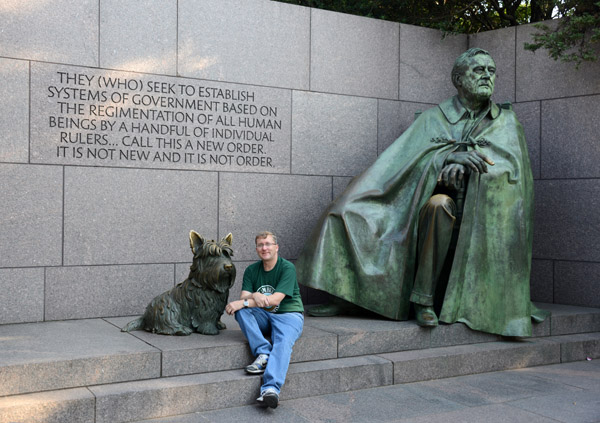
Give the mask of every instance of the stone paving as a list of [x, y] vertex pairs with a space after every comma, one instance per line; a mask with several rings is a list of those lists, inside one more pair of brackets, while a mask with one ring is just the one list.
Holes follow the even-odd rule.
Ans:
[[592, 360], [489, 373], [383, 387], [283, 401], [276, 410], [251, 405], [162, 419], [142, 421], [149, 423], [218, 423], [251, 421], [257, 423], [283, 422], [298, 423], [317, 422], [338, 423], [354, 422], [409, 423], [558, 423], [600, 423], [600, 360]]

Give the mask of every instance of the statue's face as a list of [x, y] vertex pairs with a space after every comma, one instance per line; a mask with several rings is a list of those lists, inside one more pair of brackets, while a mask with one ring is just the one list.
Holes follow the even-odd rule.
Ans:
[[479, 54], [470, 58], [468, 67], [464, 73], [460, 78], [459, 92], [466, 98], [480, 101], [489, 99], [493, 93], [496, 74], [496, 67], [492, 58], [488, 55]]

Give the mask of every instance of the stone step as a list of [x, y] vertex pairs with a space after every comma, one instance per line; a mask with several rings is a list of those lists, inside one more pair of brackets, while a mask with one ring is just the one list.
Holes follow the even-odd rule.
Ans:
[[[510, 341], [500, 341], [352, 357], [294, 363], [290, 367], [286, 383], [281, 394], [281, 400], [294, 399], [403, 383], [550, 364], [589, 358], [600, 358], [600, 332]], [[34, 422], [75, 421], [110, 422], [128, 422], [166, 417], [245, 405], [254, 403], [260, 387], [260, 376], [249, 376], [239, 369], [182, 376], [166, 377], [139, 381], [105, 384], [81, 388], [4, 397], [0, 399], [0, 423], [20, 421]]]
[[0, 423], [53, 423], [76, 422], [95, 422], [95, 399], [92, 393], [86, 388], [69, 389], [4, 397], [0, 397]]
[[60, 389], [160, 377], [161, 351], [132, 336], [122, 336], [118, 329], [101, 319], [83, 320], [12, 325], [0, 326], [0, 396]]
[[[187, 337], [174, 337], [157, 335], [141, 331], [123, 334], [120, 330], [132, 317], [36, 323], [0, 326], [0, 396], [21, 394], [140, 380], [241, 369], [252, 360], [247, 344], [235, 320], [229, 316], [223, 316], [228, 328], [216, 336], [193, 334]], [[303, 334], [294, 347], [292, 363], [327, 360], [332, 359], [499, 341], [498, 336], [472, 331], [462, 324], [442, 325], [432, 330], [418, 327], [414, 321], [398, 322], [374, 318], [355, 317], [307, 318]], [[600, 331], [600, 309], [544, 304], [539, 307], [550, 309], [554, 315], [546, 321], [534, 326], [534, 337]]]
[[[96, 396], [96, 422], [123, 422], [169, 416], [252, 404], [258, 396], [261, 382], [260, 376], [249, 376], [241, 370], [236, 370], [153, 380], [91, 387], [90, 391]], [[346, 391], [388, 385], [392, 384], [392, 362], [376, 356], [365, 356], [294, 364], [290, 368], [282, 399], [300, 398], [334, 392]]]
[[488, 343], [453, 346], [383, 354], [378, 356], [394, 363], [394, 384], [406, 383], [482, 373], [583, 360], [600, 357], [600, 332], [591, 333], [567, 335], [494, 342]]

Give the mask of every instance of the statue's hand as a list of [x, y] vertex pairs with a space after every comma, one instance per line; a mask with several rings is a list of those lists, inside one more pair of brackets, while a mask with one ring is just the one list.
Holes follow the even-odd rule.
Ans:
[[486, 163], [490, 165], [496, 164], [489, 158], [485, 155], [475, 150], [470, 151], [460, 151], [454, 152], [449, 155], [446, 160], [446, 164], [448, 165], [453, 163], [463, 165], [468, 169], [474, 172], [481, 173], [487, 173], [487, 167]]
[[468, 169], [461, 164], [453, 163], [445, 166], [442, 170], [438, 178], [438, 184], [445, 187], [456, 190], [460, 189], [462, 187], [465, 174], [468, 173]]

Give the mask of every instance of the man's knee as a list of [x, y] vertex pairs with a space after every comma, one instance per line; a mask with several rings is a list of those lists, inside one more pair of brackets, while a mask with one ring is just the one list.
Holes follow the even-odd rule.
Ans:
[[441, 208], [442, 209], [451, 216], [455, 218], [456, 212], [456, 205], [453, 199], [447, 195], [443, 194], [436, 194], [431, 197], [425, 205], [422, 211], [429, 210], [434, 211]]
[[249, 308], [243, 308], [235, 312], [234, 316], [237, 322], [239, 323], [241, 319], [242, 320], [248, 320], [246, 319], [253, 315], [252, 314]]

